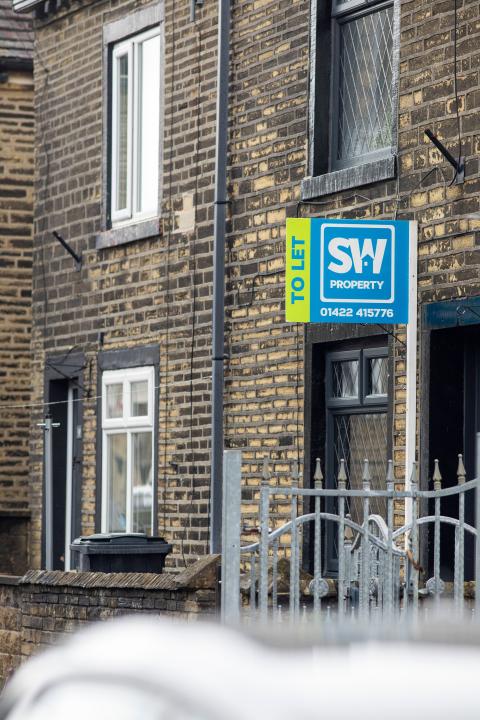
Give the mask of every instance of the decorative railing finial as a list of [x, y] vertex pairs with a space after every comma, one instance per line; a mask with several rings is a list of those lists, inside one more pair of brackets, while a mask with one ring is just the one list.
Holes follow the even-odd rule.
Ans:
[[298, 461], [294, 461], [292, 465], [292, 479], [294, 484], [298, 486], [299, 474], [299, 466]]
[[322, 475], [321, 467], [321, 463], [320, 458], [316, 458], [315, 469], [314, 478], [315, 484], [315, 488], [318, 489], [322, 489], [323, 473]]
[[262, 484], [266, 485], [269, 483], [270, 477], [270, 473], [268, 459], [266, 455], [263, 459], [262, 466]]
[[339, 489], [346, 489], [347, 476], [345, 466], [345, 460], [342, 458], [340, 461], [340, 465], [337, 478], [338, 486]]
[[465, 483], [466, 476], [466, 472], [463, 461], [463, 456], [462, 454], [458, 454], [458, 463], [457, 472], [458, 484], [461, 485]]
[[[352, 544], [354, 537], [354, 533], [350, 525], [346, 524], [345, 523], [344, 536], [344, 540], [346, 544]], [[351, 521], [351, 514], [347, 512], [346, 516], [346, 520]]]
[[368, 490], [370, 486], [371, 476], [369, 466], [369, 460], [365, 458], [363, 466], [362, 480], [364, 489]]
[[417, 463], [415, 460], [412, 464], [412, 468], [410, 478], [410, 484], [412, 488], [412, 489], [416, 489], [417, 483]]
[[434, 482], [434, 490], [436, 491], [441, 490], [441, 486], [442, 476], [440, 472], [438, 459], [434, 459], [434, 470], [432, 478]]
[[393, 461], [390, 459], [387, 464], [387, 473], [386, 478], [387, 490], [391, 492], [394, 488], [394, 480], [393, 465]]

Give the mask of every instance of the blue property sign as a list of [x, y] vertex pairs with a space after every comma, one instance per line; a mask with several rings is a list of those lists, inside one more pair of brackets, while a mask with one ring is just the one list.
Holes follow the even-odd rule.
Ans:
[[286, 321], [309, 322], [380, 323], [385, 324], [408, 323], [410, 263], [410, 248], [414, 242], [416, 250], [416, 223], [407, 221], [369, 220], [337, 220], [313, 218], [305, 219], [287, 219], [286, 266]]

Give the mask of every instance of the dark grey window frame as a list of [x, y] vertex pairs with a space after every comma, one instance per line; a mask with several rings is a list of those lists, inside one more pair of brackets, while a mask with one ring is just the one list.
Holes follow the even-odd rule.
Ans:
[[[368, 348], [363, 349], [362, 360], [363, 364], [362, 373], [362, 378], [368, 378], [369, 372], [368, 363], [370, 359], [380, 358], [380, 357], [388, 359], [388, 348], [386, 347], [382, 349]], [[382, 395], [378, 394], [378, 395], [368, 393], [365, 387], [362, 388], [362, 400], [364, 405], [376, 405], [383, 400], [381, 398], [388, 398], [388, 392]]]
[[[388, 358], [388, 346], [380, 347], [366, 345], [357, 349], [334, 351], [329, 352], [326, 361], [326, 399], [328, 407], [337, 408], [346, 407], [376, 405], [380, 403], [387, 402], [388, 393], [381, 395], [374, 395], [367, 392], [366, 382], [369, 375], [368, 363], [370, 359], [381, 358]], [[333, 385], [332, 366], [333, 362], [351, 361], [355, 360], [359, 362], [358, 391], [357, 396], [343, 397], [334, 396]]]
[[[370, 357], [388, 357], [388, 346], [381, 346], [376, 348], [368, 345], [359, 347], [355, 350], [343, 351], [334, 350], [326, 353], [326, 373], [325, 396], [326, 423], [325, 444], [325, 488], [330, 489], [336, 487], [336, 481], [334, 451], [334, 425], [335, 417], [343, 415], [385, 414], [387, 421], [387, 428], [391, 421], [391, 413], [390, 406], [393, 399], [386, 395], [370, 397], [366, 394], [366, 386], [368, 370], [367, 362]], [[332, 362], [351, 359], [358, 359], [358, 396], [350, 398], [338, 398], [334, 396], [332, 384]], [[335, 529], [332, 523], [328, 523], [326, 528], [325, 543], [324, 549], [325, 555], [324, 561], [327, 574], [336, 574], [338, 563], [335, 553]], [[325, 505], [327, 512], [337, 512], [336, 506], [332, 498], [328, 498]], [[387, 439], [387, 456], [385, 460], [385, 473], [390, 446]]]
[[[303, 486], [310, 489], [314, 484], [315, 458], [320, 457], [326, 485], [326, 459], [325, 454], [327, 394], [326, 379], [326, 357], [331, 353], [354, 353], [361, 349], [365, 353], [371, 350], [374, 356], [382, 355], [386, 346], [388, 362], [387, 420], [388, 426], [387, 453], [390, 458], [393, 448], [394, 380], [394, 355], [393, 338], [374, 325], [346, 324], [337, 325], [323, 324], [312, 324], [306, 327], [305, 348], [305, 401], [304, 418], [305, 438]], [[303, 568], [310, 572], [313, 568], [312, 537], [309, 527], [305, 526], [303, 545]], [[303, 513], [313, 512], [312, 499], [306, 497], [303, 503]], [[337, 407], [338, 413], [346, 410], [341, 407]]]
[[[334, 97], [332, 77], [332, 69], [335, 65], [335, 26], [338, 21], [331, 17], [330, 4], [320, 0], [312, 0], [310, 22], [311, 41], [310, 48], [309, 142], [308, 175], [302, 182], [301, 193], [303, 201], [395, 177], [398, 134], [398, 96], [400, 29], [400, 0], [380, 2], [380, 7], [393, 3], [394, 13], [392, 61], [393, 65], [392, 89], [394, 96], [393, 101], [394, 111], [392, 115], [392, 145], [390, 149], [383, 150], [369, 158], [365, 156], [362, 162], [338, 169], [332, 169], [332, 138]], [[358, 6], [358, 14], [371, 11], [371, 1], [367, 0], [363, 5]], [[353, 13], [357, 2], [352, 2], [342, 8], [342, 12]], [[325, 108], [325, 98], [328, 98], [328, 112]], [[326, 57], [330, 60], [325, 62]]]
[[[159, 234], [162, 198], [164, 114], [164, 74], [161, 70], [164, 66], [164, 4], [162, 0], [152, 5], [148, 6], [110, 23], [105, 24], [103, 28], [103, 80], [102, 84], [103, 102], [102, 173], [102, 209], [101, 232], [95, 236], [96, 250], [112, 247], [155, 236]], [[161, 67], [159, 150], [159, 160], [158, 216], [153, 218], [118, 227], [112, 227], [110, 219], [111, 155], [110, 151], [111, 145], [112, 71], [111, 55], [114, 44], [157, 26], [160, 28], [160, 57]]]
[[152, 534], [156, 535], [158, 531], [158, 479], [159, 417], [159, 393], [160, 373], [159, 369], [160, 359], [160, 345], [150, 345], [141, 347], [103, 351], [98, 354], [97, 363], [97, 415], [96, 448], [95, 531], [101, 533], [102, 501], [102, 420], [102, 371], [117, 370], [126, 370], [130, 368], [153, 366], [155, 391], [154, 396], [154, 417], [153, 432], [154, 436], [153, 487], [153, 523]]
[[[331, 352], [327, 354], [326, 363], [326, 400], [330, 405], [338, 408], [345, 406], [358, 406], [361, 404], [362, 390], [360, 383], [361, 375], [360, 363], [361, 364], [360, 350], [347, 350], [343, 351]], [[358, 361], [358, 391], [357, 396], [343, 397], [338, 397], [334, 395], [333, 386], [333, 362], [347, 362], [349, 361]]]

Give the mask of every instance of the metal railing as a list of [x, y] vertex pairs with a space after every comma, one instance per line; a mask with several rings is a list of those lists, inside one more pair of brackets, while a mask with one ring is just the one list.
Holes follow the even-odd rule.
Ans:
[[[319, 617], [328, 608], [327, 616], [335, 613], [339, 621], [348, 614], [366, 620], [373, 614], [387, 620], [406, 612], [414, 619], [418, 617], [420, 600], [431, 597], [436, 608], [448, 588], [441, 576], [441, 534], [446, 525], [454, 528], [453, 576], [453, 603], [456, 615], [464, 614], [465, 543], [468, 536], [475, 538], [475, 558], [474, 579], [479, 575], [480, 537], [475, 528], [464, 520], [466, 494], [475, 490], [475, 506], [478, 518], [479, 478], [467, 482], [462, 455], [458, 456], [457, 481], [454, 486], [442, 488], [439, 466], [436, 460], [433, 478], [434, 490], [418, 490], [416, 463], [406, 490], [396, 490], [392, 462], [388, 462], [384, 490], [371, 490], [368, 459], [363, 464], [362, 489], [348, 489], [345, 462], [341, 460], [335, 489], [325, 489], [319, 459], [316, 464], [313, 489], [298, 488], [298, 472], [293, 471], [291, 486], [273, 485], [266, 461], [263, 468], [259, 504], [259, 541], [244, 546], [240, 545], [241, 525], [241, 457], [239, 451], [226, 451], [225, 468], [222, 614], [225, 622], [236, 623], [243, 617], [251, 619], [287, 618], [294, 623], [307, 611]], [[432, 527], [433, 549], [432, 556], [433, 575], [420, 586], [420, 530]], [[334, 578], [323, 576], [325, 529], [328, 523], [334, 524], [337, 547], [338, 569]], [[346, 510], [352, 498], [358, 498], [362, 503], [363, 520], [355, 523]], [[305, 546], [302, 532], [309, 527], [309, 548], [311, 576], [302, 569], [302, 554]], [[454, 496], [458, 501], [458, 517], [442, 514], [442, 500]], [[380, 498], [385, 499], [386, 518], [370, 513], [371, 501]], [[279, 524], [278, 499], [290, 503], [290, 519]], [[400, 527], [395, 527], [395, 504], [403, 502], [404, 517], [409, 519]], [[298, 501], [310, 497], [312, 512], [298, 514]], [[480, 618], [480, 594], [475, 593], [475, 615]], [[433, 514], [421, 514], [420, 509], [430, 502], [433, 506]], [[279, 573], [279, 565], [287, 566], [287, 578]], [[333, 512], [323, 508], [334, 501]], [[270, 523], [278, 525], [270, 530]]]

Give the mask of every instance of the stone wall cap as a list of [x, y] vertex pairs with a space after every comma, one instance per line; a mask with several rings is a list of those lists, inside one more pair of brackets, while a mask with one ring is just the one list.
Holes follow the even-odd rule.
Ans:
[[169, 590], [198, 589], [213, 587], [216, 577], [216, 569], [220, 559], [220, 555], [210, 555], [201, 558], [181, 572], [175, 573], [114, 573], [63, 571], [30, 570], [22, 577], [16, 580], [15, 584], [57, 587], [76, 587], [84, 589], [93, 588], [115, 588], [152, 590]]
[[0, 574], [0, 586], [4, 585], [16, 585], [20, 584], [21, 578], [22, 580], [21, 576], [10, 575]]
[[176, 590], [175, 575], [166, 573], [159, 574], [153, 573], [114, 573], [63, 571], [29, 570], [20, 580], [20, 585], [34, 585], [56, 587], [77, 587], [82, 589], [95, 588], [114, 588], [154, 590]]
[[219, 565], [221, 557], [218, 553], [211, 555], [207, 555], [199, 559], [195, 562], [176, 575], [176, 588], [195, 589], [213, 588], [216, 582], [217, 566]]
[[17, 520], [20, 519], [29, 519], [31, 516], [31, 511], [27, 509], [12, 509], [0, 507], [0, 518]]

